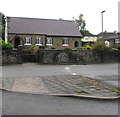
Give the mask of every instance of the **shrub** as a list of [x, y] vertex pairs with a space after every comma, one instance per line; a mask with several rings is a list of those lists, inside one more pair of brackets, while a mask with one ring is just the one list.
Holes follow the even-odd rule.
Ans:
[[98, 51], [107, 51], [111, 50], [111, 48], [107, 46], [106, 45], [104, 41], [103, 40], [99, 40], [96, 42], [95, 43], [92, 47], [93, 50]]
[[73, 49], [80, 50], [85, 49], [85, 47], [76, 47]]
[[64, 50], [71, 50], [71, 48], [64, 48]]
[[118, 46], [117, 49], [120, 49], [120, 46]]
[[53, 47], [48, 47], [44, 49], [47, 50], [51, 50], [52, 48], [52, 50], [56, 48]]
[[29, 48], [31, 48], [32, 53], [37, 53], [39, 51], [39, 47], [37, 45], [33, 45]]
[[11, 42], [5, 43], [4, 40], [0, 39], [0, 47], [2, 47], [4, 49], [9, 49], [14, 47], [13, 44], [9, 43]]
[[75, 47], [74, 49], [78, 50], [91, 49], [92, 49], [92, 47], [88, 45], [86, 45], [82, 47]]
[[92, 47], [88, 45], [87, 46], [86, 44], [85, 49], [92, 49]]

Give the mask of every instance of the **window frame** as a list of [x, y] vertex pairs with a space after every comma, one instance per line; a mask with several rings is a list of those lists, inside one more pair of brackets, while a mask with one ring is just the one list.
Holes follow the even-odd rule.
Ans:
[[115, 43], [118, 44], [120, 43], [120, 39], [115, 39]]
[[48, 46], [52, 46], [53, 44], [53, 39], [49, 37], [47, 37], [46, 40], [46, 45]]
[[42, 45], [41, 38], [39, 37], [34, 38], [36, 39], [36, 44], [35, 45], [43, 46]]
[[67, 38], [63, 38], [62, 41], [62, 46], [69, 46], [69, 39]]
[[32, 39], [31, 37], [25, 37], [25, 44], [23, 45], [31, 45]]

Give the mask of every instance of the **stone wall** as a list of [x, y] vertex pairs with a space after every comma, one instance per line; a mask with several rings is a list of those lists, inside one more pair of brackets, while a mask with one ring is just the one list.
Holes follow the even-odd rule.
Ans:
[[95, 52], [91, 50], [41, 50], [41, 52], [40, 50], [37, 58], [37, 62], [43, 64], [89, 64], [102, 63], [117, 62], [118, 62], [118, 51], [102, 52]]
[[102, 52], [95, 52], [91, 50], [40, 50], [36, 53], [32, 53], [29, 51], [25, 51], [23, 48], [23, 46], [21, 46], [17, 49], [19, 50], [11, 50], [7, 49], [2, 51], [2, 64], [22, 64], [24, 62], [36, 62], [42, 64], [88, 64], [103, 63], [118, 62], [119, 54], [120, 56], [120, 51], [116, 51]]
[[22, 56], [22, 51], [20, 47], [18, 50], [7, 49], [3, 49], [2, 52], [2, 65], [11, 64], [22, 64], [23, 63]]

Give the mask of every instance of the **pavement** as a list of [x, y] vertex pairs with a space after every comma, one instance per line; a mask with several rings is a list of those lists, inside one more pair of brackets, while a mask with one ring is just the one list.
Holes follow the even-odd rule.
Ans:
[[80, 75], [78, 75], [74, 73], [70, 74], [58, 75], [38, 76], [40, 77], [23, 78], [5, 78], [3, 77], [0, 84], [2, 84], [1, 87], [1, 89], [14, 92], [26, 93], [37, 94], [49, 95], [56, 96], [66, 96], [83, 97], [87, 98], [104, 99], [116, 99], [120, 98], [120, 91], [117, 89], [109, 86], [103, 83], [102, 83], [98, 80], [93, 79], [86, 76]]

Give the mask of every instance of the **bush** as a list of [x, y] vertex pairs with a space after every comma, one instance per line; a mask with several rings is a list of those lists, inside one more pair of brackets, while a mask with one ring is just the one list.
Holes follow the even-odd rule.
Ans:
[[64, 50], [71, 50], [71, 48], [64, 48]]
[[47, 50], [51, 50], [52, 48], [52, 50], [56, 48], [53, 47], [48, 47], [44, 49]]
[[29, 48], [31, 48], [32, 53], [37, 53], [39, 51], [39, 47], [37, 45], [33, 45]]
[[120, 49], [120, 46], [118, 46], [117, 49]]
[[9, 41], [8, 43], [4, 42], [4, 40], [0, 39], [0, 47], [2, 47], [4, 49], [10, 49], [11, 48], [12, 49], [14, 47], [13, 44], [12, 45]]
[[88, 45], [86, 45], [82, 47], [77, 47], [73, 49], [79, 50], [90, 49], [92, 49], [92, 47]]
[[9, 49], [15, 47], [10, 43], [9, 42], [4, 44], [3, 44], [2, 48], [3, 46], [3, 49]]
[[106, 45], [104, 41], [103, 40], [99, 40], [96, 42], [95, 43], [92, 47], [93, 50], [98, 51], [107, 51], [111, 50], [111, 48], [107, 46]]
[[75, 47], [74, 49], [78, 50], [82, 50], [86, 48], [84, 47]]
[[86, 44], [85, 49], [92, 49], [92, 47], [88, 45], [87, 46]]

